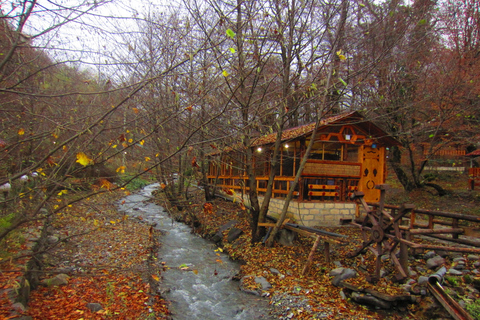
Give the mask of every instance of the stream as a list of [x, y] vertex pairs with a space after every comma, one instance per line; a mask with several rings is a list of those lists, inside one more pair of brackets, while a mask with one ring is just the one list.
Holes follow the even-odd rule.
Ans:
[[[164, 298], [171, 302], [170, 307], [173, 319], [183, 320], [248, 319], [273, 319], [269, 314], [269, 307], [268, 300], [239, 290], [239, 283], [230, 279], [239, 272], [239, 264], [228, 259], [227, 255], [214, 250], [219, 249], [212, 243], [192, 233], [191, 228], [185, 224], [174, 221], [162, 207], [150, 202], [152, 192], [158, 188], [160, 184], [151, 184], [135, 194], [127, 196], [123, 204], [118, 204], [119, 210], [133, 217], [140, 217], [146, 222], [156, 224], [155, 229], [161, 230], [163, 234], [160, 238], [161, 247], [158, 255], [159, 259], [170, 268], [162, 273], [163, 279], [161, 284]], [[180, 270], [187, 266], [189, 270]]]

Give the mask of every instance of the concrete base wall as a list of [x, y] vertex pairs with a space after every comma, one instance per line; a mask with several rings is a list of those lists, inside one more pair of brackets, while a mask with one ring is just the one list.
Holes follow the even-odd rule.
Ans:
[[[339, 226], [341, 219], [349, 219], [354, 220], [357, 213], [357, 204], [350, 202], [301, 202], [291, 201], [287, 212], [287, 216], [294, 219], [297, 224], [310, 227], [317, 226]], [[277, 217], [281, 214], [285, 200], [281, 199], [271, 199], [268, 213], [270, 216]], [[260, 205], [263, 201], [263, 197], [259, 197]], [[248, 204], [250, 203], [245, 199], [245, 203]]]

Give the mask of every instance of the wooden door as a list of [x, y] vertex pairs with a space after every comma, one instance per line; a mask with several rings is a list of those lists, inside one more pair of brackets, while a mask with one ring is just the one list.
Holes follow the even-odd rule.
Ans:
[[379, 184], [383, 184], [385, 181], [385, 153], [384, 148], [372, 148], [368, 146], [364, 146], [362, 149], [362, 170], [360, 183], [359, 187], [360, 191], [364, 192], [365, 196], [365, 200], [368, 202], [375, 202], [380, 200], [380, 190], [374, 188]]

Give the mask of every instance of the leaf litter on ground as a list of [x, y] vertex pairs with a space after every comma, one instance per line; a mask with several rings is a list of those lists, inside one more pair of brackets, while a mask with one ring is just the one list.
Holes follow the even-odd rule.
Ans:
[[[138, 219], [132, 219], [116, 211], [115, 202], [126, 195], [121, 191], [112, 191], [89, 198], [75, 204], [56, 216], [53, 225], [52, 231], [58, 242], [45, 256], [45, 269], [42, 278], [49, 278], [61, 273], [69, 275], [68, 284], [59, 286], [40, 286], [31, 292], [28, 308], [23, 314], [39, 320], [57, 319], [168, 319], [168, 303], [159, 296], [159, 282], [162, 268], [156, 256], [159, 232]], [[21, 273], [10, 273], [9, 279], [4, 279], [6, 274], [2, 271], [0, 280], [7, 285]], [[86, 306], [92, 303], [101, 305], [101, 309], [93, 312]], [[7, 317], [12, 307], [2, 307], [0, 315]], [[11, 264], [2, 264], [2, 270], [15, 267]]]

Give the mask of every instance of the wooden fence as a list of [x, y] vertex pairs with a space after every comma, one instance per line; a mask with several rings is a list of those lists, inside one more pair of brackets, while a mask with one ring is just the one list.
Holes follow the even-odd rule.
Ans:
[[476, 186], [480, 186], [480, 168], [469, 168], [469, 176], [468, 185], [470, 190], [474, 190]]
[[[405, 232], [405, 240], [411, 241], [416, 235], [422, 235], [452, 242], [476, 247], [480, 247], [480, 216], [462, 214], [449, 212], [419, 209], [411, 208], [409, 214], [405, 215], [400, 224], [400, 229]], [[478, 253], [480, 249], [473, 249], [458, 247], [440, 246], [436, 248], [427, 245], [424, 249], [442, 249], [449, 251], [472, 252]], [[384, 209], [388, 209], [391, 211], [390, 215], [395, 217], [402, 207], [398, 206], [384, 204]], [[375, 209], [381, 205], [378, 203], [367, 203]], [[462, 235], [478, 239], [473, 239], [459, 238]]]

